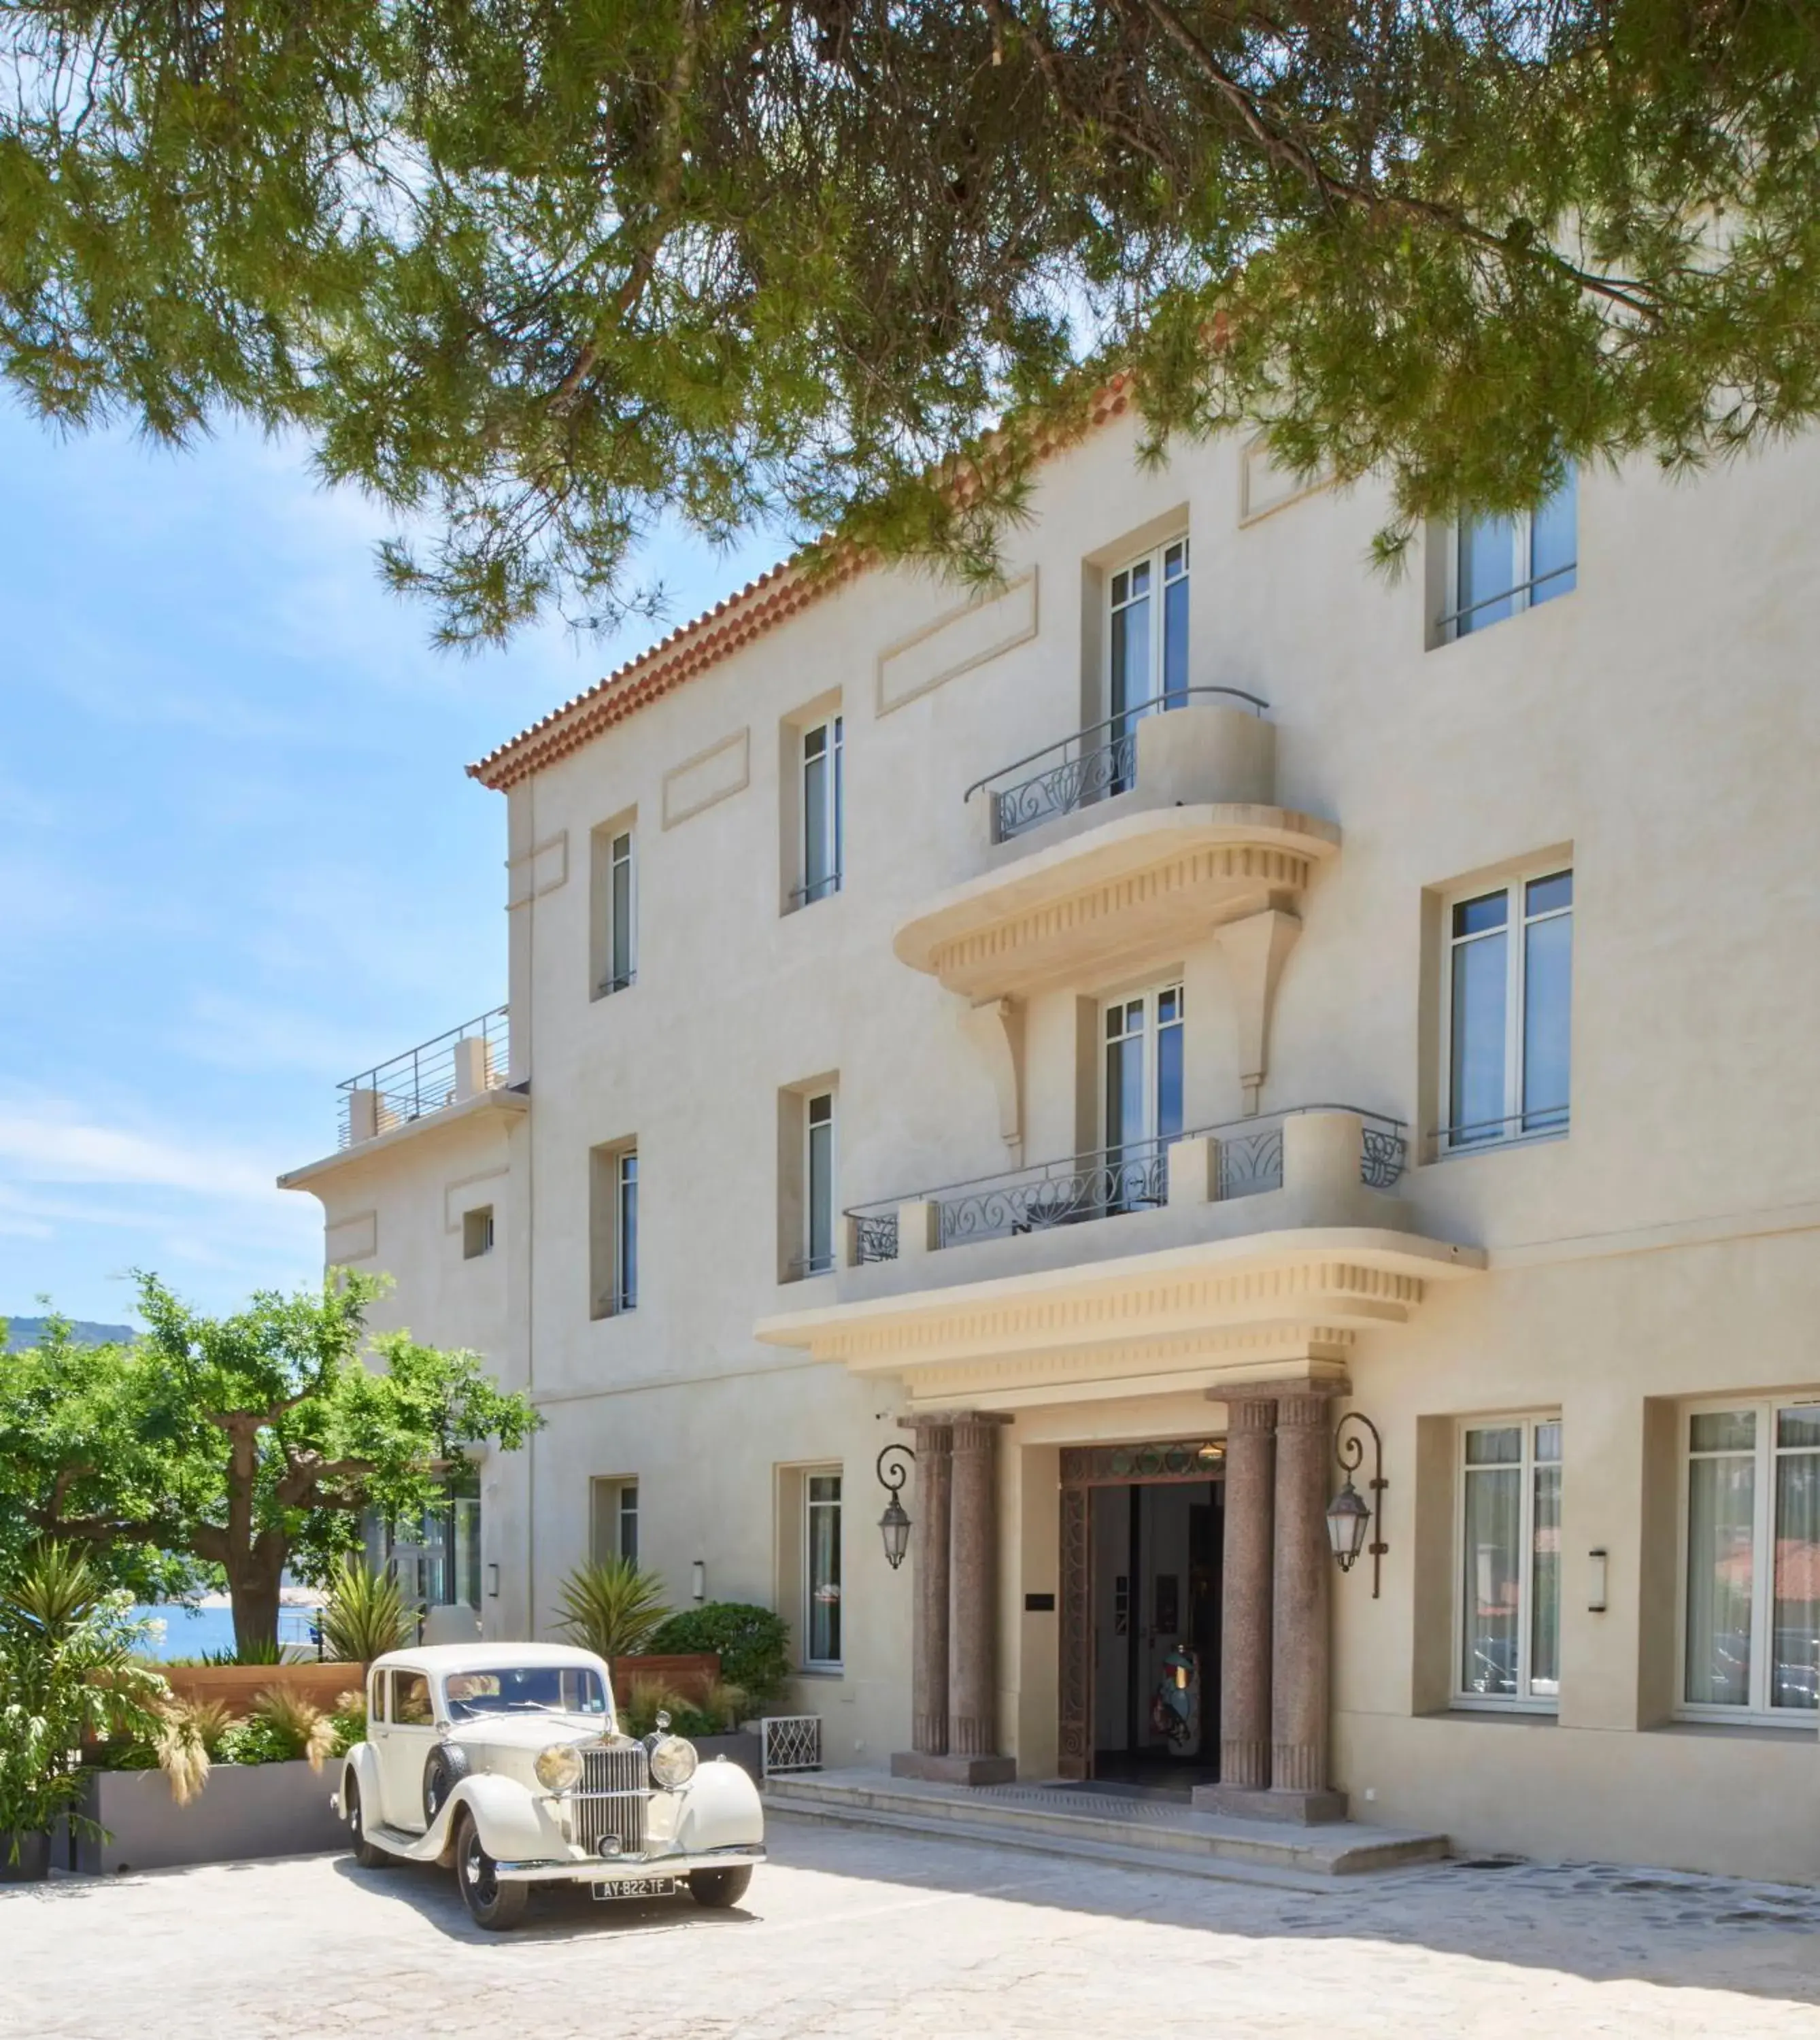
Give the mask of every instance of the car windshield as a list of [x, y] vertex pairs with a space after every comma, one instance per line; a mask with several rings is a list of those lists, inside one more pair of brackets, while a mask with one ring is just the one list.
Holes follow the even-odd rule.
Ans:
[[448, 1674], [444, 1684], [451, 1714], [455, 1719], [510, 1714], [552, 1713], [602, 1716], [608, 1713], [605, 1686], [598, 1672], [587, 1666], [535, 1665], [494, 1669]]

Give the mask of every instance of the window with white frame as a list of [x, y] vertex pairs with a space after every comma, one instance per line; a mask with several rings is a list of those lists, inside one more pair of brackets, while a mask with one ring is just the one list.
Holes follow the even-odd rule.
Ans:
[[839, 1472], [809, 1472], [804, 1482], [805, 1617], [803, 1626], [805, 1665], [810, 1669], [838, 1670], [842, 1664], [842, 1477]]
[[832, 1091], [812, 1094], [805, 1102], [803, 1175], [805, 1231], [801, 1270], [809, 1276], [830, 1272], [836, 1265], [836, 1099]]
[[1440, 623], [1442, 641], [1452, 641], [1574, 590], [1577, 578], [1577, 477], [1571, 465], [1559, 488], [1536, 508], [1512, 517], [1481, 517], [1463, 520], [1453, 529], [1449, 549], [1447, 607]]
[[463, 1253], [465, 1259], [479, 1258], [492, 1252], [495, 1243], [494, 1210], [491, 1205], [471, 1209], [463, 1214]]
[[623, 1311], [634, 1309], [638, 1298], [638, 1156], [635, 1148], [623, 1151], [618, 1159], [616, 1220], [618, 1249], [615, 1309]]
[[1559, 1699], [1562, 1426], [1559, 1415], [1509, 1417], [1460, 1426], [1456, 1698], [1462, 1705], [1553, 1710]]
[[1163, 1201], [1163, 1146], [1182, 1131], [1185, 996], [1179, 984], [1109, 1002], [1103, 1009], [1102, 1144], [1113, 1205], [1118, 1209], [1136, 1208]]
[[610, 833], [603, 845], [603, 867], [600, 875], [599, 908], [603, 918], [600, 947], [601, 965], [596, 994], [603, 995], [623, 990], [635, 982], [637, 967], [637, 915], [634, 832], [628, 829]]
[[638, 1155], [634, 1144], [617, 1143], [592, 1149], [590, 1156], [589, 1245], [592, 1316], [597, 1319], [627, 1313], [637, 1307], [638, 1285]]
[[[1141, 716], [1158, 707], [1185, 703], [1188, 683], [1189, 541], [1185, 535], [1121, 565], [1108, 577], [1106, 699], [1110, 741], [1116, 744], [1128, 741]], [[1108, 787], [1109, 794], [1127, 790], [1133, 761], [1121, 757], [1119, 775]]]
[[635, 1477], [595, 1478], [590, 1483], [592, 1517], [591, 1546], [596, 1563], [619, 1559], [636, 1565], [639, 1558], [639, 1488]]
[[1820, 1399], [1739, 1401], [1691, 1410], [1686, 1414], [1682, 1711], [1691, 1715], [1805, 1723], [1810, 1728], [1820, 1701]]
[[1445, 1124], [1437, 1144], [1442, 1154], [1512, 1139], [1565, 1132], [1569, 1122], [1573, 875], [1571, 869], [1552, 869], [1452, 901], [1446, 909]]
[[620, 1483], [616, 1508], [617, 1555], [623, 1561], [636, 1566], [639, 1559], [639, 1489], [637, 1481], [628, 1481]]
[[844, 822], [843, 717], [836, 715], [806, 728], [801, 735], [799, 794], [801, 821], [801, 881], [795, 889], [796, 903], [805, 906], [840, 892], [842, 885]]

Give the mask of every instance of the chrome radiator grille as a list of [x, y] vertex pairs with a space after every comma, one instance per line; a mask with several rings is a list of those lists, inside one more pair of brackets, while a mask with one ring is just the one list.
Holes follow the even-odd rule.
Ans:
[[584, 1848], [598, 1854], [603, 1840], [616, 1836], [623, 1854], [642, 1855], [646, 1844], [646, 1810], [650, 1792], [647, 1750], [641, 1742], [627, 1743], [583, 1749], [584, 1773], [573, 1795], [574, 1840]]

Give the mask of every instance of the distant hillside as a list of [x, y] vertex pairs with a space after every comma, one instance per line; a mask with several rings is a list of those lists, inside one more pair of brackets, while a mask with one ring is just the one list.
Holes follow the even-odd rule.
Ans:
[[[132, 1326], [71, 1320], [71, 1334], [77, 1344], [90, 1345], [130, 1341], [137, 1335]], [[41, 1340], [48, 1320], [43, 1317], [13, 1317], [6, 1320], [8, 1332], [7, 1350], [21, 1350], [36, 1345]]]

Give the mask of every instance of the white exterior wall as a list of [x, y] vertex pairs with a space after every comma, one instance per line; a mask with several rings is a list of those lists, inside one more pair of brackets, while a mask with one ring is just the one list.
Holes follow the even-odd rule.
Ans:
[[[1361, 1335], [1350, 1364], [1354, 1402], [1383, 1429], [1388, 1479], [1383, 1598], [1359, 1569], [1336, 1585], [1335, 1778], [1362, 1817], [1444, 1825], [1467, 1844], [1820, 1877], [1807, 1806], [1820, 1765], [1813, 1732], [1672, 1729], [1672, 1465], [1644, 1452], [1647, 1399], [1820, 1388], [1820, 1068], [1808, 1045], [1820, 989], [1820, 815], [1812, 792], [1820, 704], [1809, 670], [1820, 614], [1810, 535], [1820, 502], [1820, 444], [1807, 441], [1679, 486], [1639, 468], [1581, 478], [1577, 591], [1448, 647], [1427, 650], [1434, 561], [1390, 585], [1365, 565], [1384, 504], [1372, 491], [1316, 493], [1243, 526], [1237, 445], [1187, 449], [1161, 474], [1140, 474], [1122, 421], [1049, 462], [1029, 526], [1007, 535], [1008, 573], [1037, 575], [1037, 634], [881, 714], [878, 657], [961, 599], [916, 573], [878, 571], [848, 584], [512, 791], [513, 1071], [532, 1098], [512, 1135], [512, 1204], [484, 1286], [439, 1247], [429, 1212], [473, 1156], [418, 1140], [335, 1174], [329, 1216], [372, 1204], [405, 1319], [494, 1353], [548, 1420], [527, 1456], [489, 1489], [488, 1550], [508, 1576], [496, 1622], [546, 1621], [564, 1573], [587, 1554], [590, 1476], [638, 1477], [642, 1554], [683, 1603], [698, 1558], [711, 1597], [798, 1604], [786, 1467], [838, 1463], [846, 1475], [846, 1673], [805, 1680], [798, 1698], [826, 1718], [829, 1761], [874, 1760], [908, 1740], [910, 1577], [885, 1568], [873, 1459], [899, 1432], [893, 1388], [755, 1340], [755, 1321], [844, 1295], [843, 1277], [778, 1282], [778, 1090], [838, 1071], [840, 1204], [902, 1195], [1005, 1167], [996, 1090], [961, 1001], [893, 957], [893, 932], [937, 894], [984, 869], [973, 779], [1100, 715], [1082, 645], [1084, 572], [1185, 525], [1193, 542], [1191, 681], [1262, 695], [1277, 729], [1277, 801], [1338, 824], [1342, 845], [1313, 881], [1276, 1003], [1264, 1109], [1335, 1099], [1435, 1125], [1441, 888], [1558, 851], [1574, 869], [1572, 1126], [1567, 1139], [1412, 1167], [1403, 1185], [1424, 1235], [1488, 1250], [1487, 1274], [1435, 1291], [1413, 1324]], [[1420, 1580], [1446, 1574], [1451, 1501], [1418, 1471], [1418, 1420], [1548, 1407], [1564, 1418], [1563, 1692], [1555, 1726], [1449, 1713]], [[1220, 1406], [1183, 1395], [1023, 1410], [1006, 1434], [1002, 1486], [1001, 1745], [1039, 1775], [1054, 1764], [1055, 1617], [1022, 1612], [1025, 1592], [1055, 1590], [1055, 1452], [1060, 1444], [1217, 1431]], [[843, 891], [795, 914], [779, 914], [783, 721], [837, 689], [845, 722], [847, 825]], [[640, 1307], [617, 1319], [588, 1316], [588, 1150], [635, 1136], [641, 1163]], [[1076, 998], [1125, 988], [1087, 981], [1034, 997], [1026, 1019], [1025, 1159], [1064, 1157], [1077, 1147]], [[638, 982], [589, 999], [589, 831], [635, 809], [640, 898]], [[1176, 957], [1189, 997], [1186, 1124], [1230, 1121], [1243, 1109], [1230, 985], [1215, 945], [1200, 939]], [[666, 775], [744, 732], [747, 783], [666, 828]], [[1610, 1610], [1585, 1609], [1585, 1553], [1610, 1551]], [[1106, 1253], [1112, 1222], [1076, 1233], [1083, 1256]]]

